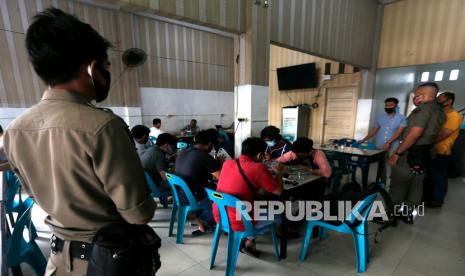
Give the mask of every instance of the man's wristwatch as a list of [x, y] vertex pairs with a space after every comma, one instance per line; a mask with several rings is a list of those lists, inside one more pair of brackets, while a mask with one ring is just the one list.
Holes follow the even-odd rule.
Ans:
[[395, 152], [395, 155], [402, 156], [403, 154], [404, 153]]

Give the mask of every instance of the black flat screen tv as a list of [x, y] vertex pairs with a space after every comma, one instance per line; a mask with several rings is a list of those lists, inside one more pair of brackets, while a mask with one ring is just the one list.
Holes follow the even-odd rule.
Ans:
[[277, 71], [278, 84], [279, 90], [291, 90], [295, 89], [316, 88], [318, 87], [318, 78], [315, 63], [307, 63], [309, 64], [304, 64], [286, 67], [278, 68]]

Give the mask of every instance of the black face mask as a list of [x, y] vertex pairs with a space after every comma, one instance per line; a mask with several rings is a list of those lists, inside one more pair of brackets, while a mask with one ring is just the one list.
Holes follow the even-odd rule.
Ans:
[[111, 77], [110, 72], [106, 70], [100, 65], [97, 68], [102, 75], [105, 80], [106, 84], [107, 85], [102, 85], [99, 81], [92, 76], [92, 81], [94, 88], [96, 92], [96, 102], [100, 103], [101, 102], [107, 98], [109, 93], [110, 87]]
[[391, 114], [395, 112], [395, 108], [385, 108], [385, 112], [389, 114]]

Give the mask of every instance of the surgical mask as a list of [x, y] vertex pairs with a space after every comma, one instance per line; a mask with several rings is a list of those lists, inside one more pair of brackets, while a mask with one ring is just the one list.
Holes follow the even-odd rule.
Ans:
[[96, 92], [96, 102], [100, 103], [101, 102], [107, 98], [109, 93], [110, 87], [111, 77], [110, 72], [106, 70], [101, 66], [100, 65], [97, 67], [100, 72], [105, 80], [106, 84], [102, 85], [98, 80], [96, 80], [92, 74], [90, 65], [89, 65], [87, 71], [88, 69], [88, 74], [91, 76], [93, 85]]
[[423, 96], [421, 95], [417, 96], [416, 95], [413, 99], [413, 102], [415, 106], [419, 106], [422, 102], [420, 98]]
[[437, 102], [443, 107], [447, 107], [447, 100], [442, 102], [441, 101]]
[[385, 112], [389, 114], [391, 114], [395, 112], [395, 108], [385, 108]]
[[274, 147], [276, 145], [276, 141], [272, 140], [268, 141], [266, 141], [266, 143], [268, 146], [269, 147]]

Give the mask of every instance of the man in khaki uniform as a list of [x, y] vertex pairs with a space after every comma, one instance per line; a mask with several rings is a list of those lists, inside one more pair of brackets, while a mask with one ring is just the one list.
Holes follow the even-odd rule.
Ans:
[[441, 105], [435, 100], [439, 89], [435, 83], [426, 83], [417, 87], [413, 101], [417, 108], [411, 113], [407, 119], [407, 125], [403, 133], [402, 139], [401, 143], [389, 160], [389, 164], [392, 165], [390, 195], [394, 204], [398, 206], [405, 203], [409, 211], [405, 218], [408, 223], [413, 223], [413, 218], [412, 214], [415, 206], [421, 203], [423, 191], [423, 181], [425, 177], [426, 168], [432, 157], [430, 153], [435, 143], [440, 130], [445, 120], [445, 115]]
[[26, 190], [45, 211], [48, 215], [45, 221], [51, 229], [54, 235], [51, 242], [52, 252], [47, 267], [46, 275], [85, 275], [87, 270], [87, 260], [92, 239], [99, 228], [114, 222], [127, 222], [133, 224], [146, 224], [153, 216], [156, 205], [145, 183], [143, 170], [127, 127], [122, 119], [105, 110], [97, 108], [90, 103], [93, 100], [102, 101], [107, 97], [110, 85], [109, 63], [107, 57], [107, 48], [111, 45], [87, 24], [81, 22], [76, 18], [57, 9], [52, 8], [36, 15], [27, 33], [26, 46], [34, 69], [49, 87], [38, 104], [32, 107], [10, 124], [5, 135], [5, 150], [10, 163]]

